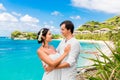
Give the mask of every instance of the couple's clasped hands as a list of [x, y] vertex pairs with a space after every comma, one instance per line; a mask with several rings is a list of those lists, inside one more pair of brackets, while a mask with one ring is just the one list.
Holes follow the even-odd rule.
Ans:
[[[69, 53], [71, 49], [71, 45], [69, 43], [65, 48], [64, 50], [64, 54], [63, 55], [67, 56]], [[47, 65], [49, 66], [44, 65], [44, 68], [47, 73], [51, 72], [54, 68], [55, 70], [57, 66], [55, 67], [51, 66]]]

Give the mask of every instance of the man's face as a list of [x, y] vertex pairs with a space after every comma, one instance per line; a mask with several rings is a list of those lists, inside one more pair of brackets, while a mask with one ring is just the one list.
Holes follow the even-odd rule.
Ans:
[[67, 30], [65, 27], [65, 24], [62, 24], [61, 27], [61, 32], [64, 37], [66, 37], [70, 31], [71, 30]]

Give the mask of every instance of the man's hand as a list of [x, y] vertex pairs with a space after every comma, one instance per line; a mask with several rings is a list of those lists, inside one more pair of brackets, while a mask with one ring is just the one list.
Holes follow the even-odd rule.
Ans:
[[45, 71], [48, 73], [52, 71], [52, 70], [56, 68], [49, 66], [44, 66]]

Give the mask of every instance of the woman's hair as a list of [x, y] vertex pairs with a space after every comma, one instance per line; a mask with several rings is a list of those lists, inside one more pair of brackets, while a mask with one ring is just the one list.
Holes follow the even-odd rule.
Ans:
[[[45, 42], [43, 38], [44, 36], [46, 39], [46, 35], [49, 30], [48, 28], [43, 28], [38, 32], [37, 37], [38, 43], [40, 43], [44, 42], [45, 45]], [[42, 38], [42, 36], [43, 36], [43, 37]]]

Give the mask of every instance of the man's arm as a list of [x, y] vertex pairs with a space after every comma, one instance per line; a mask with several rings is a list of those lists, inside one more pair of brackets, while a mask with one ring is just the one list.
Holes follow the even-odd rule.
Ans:
[[71, 47], [71, 50], [68, 56], [68, 59], [64, 62], [56, 66], [56, 69], [67, 68], [73, 65], [75, 64], [73, 63], [76, 63], [77, 58], [80, 52], [80, 44], [78, 42], [74, 43]]
[[[75, 64], [73, 63], [76, 63], [77, 58], [80, 52], [80, 46], [79, 42], [77, 42], [72, 45], [71, 46], [71, 50], [68, 56], [68, 58], [65, 62], [61, 63], [54, 68], [55, 69], [67, 68], [73, 65]], [[47, 70], [51, 69], [51, 67], [50, 66], [46, 68]], [[53, 70], [53, 69], [52, 68], [52, 70]]]

